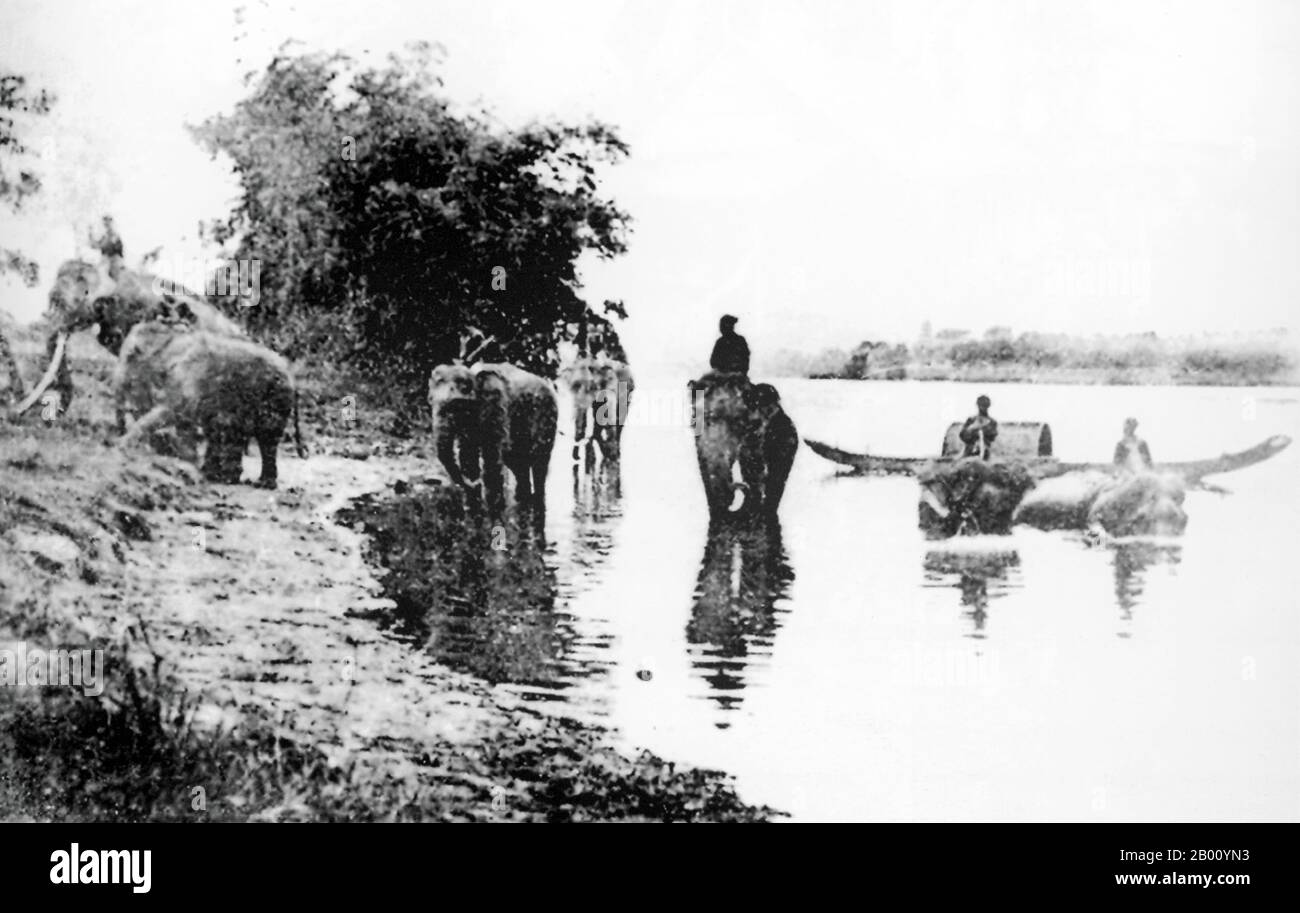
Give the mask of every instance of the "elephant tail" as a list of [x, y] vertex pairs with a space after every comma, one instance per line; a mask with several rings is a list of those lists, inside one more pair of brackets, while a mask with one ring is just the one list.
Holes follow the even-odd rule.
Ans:
[[294, 390], [293, 409], [294, 430], [297, 453], [299, 457], [304, 459], [308, 457], [308, 452], [303, 442], [300, 425], [299, 412], [299, 394], [296, 386]]

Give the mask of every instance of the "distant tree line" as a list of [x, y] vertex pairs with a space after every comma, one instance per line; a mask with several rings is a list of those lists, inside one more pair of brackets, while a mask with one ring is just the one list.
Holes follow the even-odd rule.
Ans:
[[961, 330], [943, 330], [908, 344], [866, 340], [851, 350], [827, 349], [814, 356], [783, 350], [767, 361], [766, 368], [773, 373], [811, 377], [849, 379], [900, 379], [907, 377], [934, 379], [1005, 375], [1006, 379], [1033, 380], [1035, 375], [1067, 374], [1094, 375], [1101, 379], [1144, 379], [1194, 382], [1198, 379], [1243, 383], [1276, 383], [1295, 379], [1297, 364], [1296, 345], [1283, 330], [1242, 337], [1194, 337], [1160, 338], [1153, 332], [1116, 336], [1077, 337], [1068, 335], [1029, 332], [1013, 335], [1007, 327], [993, 327], [980, 338]]

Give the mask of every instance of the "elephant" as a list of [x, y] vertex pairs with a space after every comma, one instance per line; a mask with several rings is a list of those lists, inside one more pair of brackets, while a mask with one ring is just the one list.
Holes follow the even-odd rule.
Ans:
[[625, 363], [605, 358], [581, 357], [561, 373], [572, 396], [574, 419], [573, 458], [578, 461], [584, 442], [589, 446], [598, 445], [607, 460], [617, 461], [621, 454], [621, 438], [630, 408], [631, 395], [635, 387], [632, 371]]
[[436, 366], [431, 373], [428, 391], [437, 456], [453, 482], [473, 491], [481, 486], [493, 516], [503, 516], [505, 506], [503, 464], [515, 478], [516, 502], [527, 509], [535, 508], [539, 526], [544, 513], [546, 476], [557, 432], [558, 408], [555, 388], [549, 381], [509, 364], [447, 365]]
[[196, 432], [202, 431], [206, 446], [201, 472], [207, 480], [222, 483], [239, 482], [243, 452], [250, 438], [257, 440], [262, 462], [258, 487], [275, 489], [277, 482], [277, 449], [292, 411], [298, 455], [304, 457], [296, 394], [288, 363], [280, 356], [257, 343], [196, 329], [186, 324], [151, 320], [135, 325], [123, 343], [115, 377], [119, 423], [124, 425], [126, 412], [144, 413], [120, 439], [123, 447], [147, 435], [158, 446], [164, 428], [172, 430], [178, 440], [177, 456], [197, 460]]
[[1018, 463], [963, 459], [948, 463], [933, 463], [918, 474], [921, 490], [918, 521], [928, 538], [942, 538], [959, 534], [1008, 534], [1014, 524], [1024, 524], [1043, 529], [1076, 529], [1117, 537], [1144, 535], [1180, 535], [1187, 519], [1182, 507], [1187, 485], [1178, 473], [1108, 471], [1099, 469], [1078, 469], [1036, 481], [1027, 467]]
[[[782, 408], [777, 390], [769, 384], [752, 384], [744, 374], [711, 371], [690, 384], [697, 459], [712, 521], [734, 516], [774, 518], [777, 512], [798, 447], [798, 437], [794, 424]], [[742, 492], [742, 503], [733, 510], [731, 505], [735, 491]], [[733, 480], [733, 472], [739, 470], [740, 482]]]
[[46, 316], [51, 325], [47, 349], [47, 367], [40, 381], [14, 411], [18, 416], [27, 411], [53, 386], [59, 393], [61, 411], [66, 409], [73, 395], [73, 386], [65, 355], [67, 336], [97, 323], [99, 343], [117, 356], [133, 326], [157, 318], [183, 321], [207, 332], [234, 338], [247, 338], [241, 327], [204, 299], [146, 273], [123, 269], [114, 280], [104, 267], [84, 260], [72, 259], [59, 266], [51, 292]]
[[961, 534], [1006, 534], [1010, 532], [1015, 508], [1035, 483], [1025, 467], [1015, 463], [990, 462], [976, 458], [964, 458], [951, 462], [932, 462], [922, 467], [917, 475], [921, 491], [918, 507], [919, 525], [929, 539], [939, 539]]
[[1097, 470], [1081, 470], [1044, 480], [1025, 496], [1015, 511], [1015, 521], [1044, 529], [1074, 528], [1115, 537], [1146, 536], [1177, 536], [1184, 532], [1188, 518], [1183, 508], [1187, 484], [1179, 474], [1155, 472], [1109, 472]]

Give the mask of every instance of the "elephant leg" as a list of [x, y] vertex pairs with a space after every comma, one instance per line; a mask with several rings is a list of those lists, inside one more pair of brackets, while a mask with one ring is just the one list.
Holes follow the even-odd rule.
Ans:
[[532, 482], [529, 464], [523, 461], [512, 461], [509, 465], [509, 469], [515, 480], [516, 492], [516, 502], [521, 508], [528, 509], [532, 503]]
[[575, 402], [574, 407], [574, 431], [573, 458], [576, 462], [580, 459], [582, 447], [586, 439], [587, 433], [588, 410], [585, 405]]
[[746, 486], [742, 508], [747, 514], [757, 514], [763, 510], [768, 479], [768, 469], [764, 452], [761, 442], [751, 440], [742, 449], [739, 460], [742, 480]]
[[477, 443], [468, 437], [463, 437], [460, 442], [457, 458], [461, 476], [466, 482], [472, 485], [480, 479], [480, 452]]
[[204, 429], [204, 434], [206, 446], [201, 467], [201, 473], [206, 480], [214, 482], [222, 481], [221, 458], [221, 451], [226, 445], [224, 437], [220, 430], [209, 423]]
[[535, 502], [544, 510], [546, 481], [549, 469], [549, 462], [546, 455], [541, 455], [535, 461], [532, 468], [533, 481], [532, 492]]
[[697, 450], [697, 458], [711, 516], [720, 517], [726, 513], [731, 497], [730, 459], [725, 456], [713, 457]]
[[540, 537], [544, 533], [546, 508], [545, 493], [546, 483], [549, 467], [549, 460], [545, 454], [538, 457], [532, 467], [533, 482], [532, 487], [533, 503], [533, 520], [535, 530]]
[[204, 424], [204, 432], [208, 443], [201, 470], [205, 480], [222, 484], [238, 484], [242, 467], [242, 456], [245, 440], [239, 436], [226, 423], [211, 421]]
[[256, 438], [261, 458], [261, 471], [259, 479], [256, 484], [258, 488], [273, 489], [277, 487], [278, 474], [277, 467], [277, 455], [279, 443], [282, 435], [282, 429], [272, 430], [268, 428], [259, 432]]
[[505, 509], [504, 469], [500, 446], [484, 446], [481, 452], [483, 493], [489, 510], [494, 517], [503, 517]]
[[198, 465], [199, 460], [198, 447], [198, 429], [191, 421], [176, 421], [176, 457]]

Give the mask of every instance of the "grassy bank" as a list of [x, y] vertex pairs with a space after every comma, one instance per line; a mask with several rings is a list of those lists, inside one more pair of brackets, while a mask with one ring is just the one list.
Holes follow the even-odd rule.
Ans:
[[[0, 640], [30, 647], [103, 650], [104, 692], [61, 686], [0, 687], [0, 816], [7, 820], [411, 820], [415, 821], [762, 820], [775, 813], [740, 802], [725, 775], [676, 766], [645, 752], [629, 757], [613, 749], [607, 731], [534, 712], [491, 683], [502, 679], [489, 668], [451, 667], [407, 639], [384, 631], [403, 606], [424, 598], [400, 572], [382, 589], [364, 559], [366, 523], [378, 538], [380, 513], [456, 509], [430, 473], [433, 465], [412, 416], [386, 392], [334, 368], [308, 370], [302, 377], [304, 434], [313, 453], [306, 461], [282, 454], [281, 487], [273, 498], [248, 486], [213, 486], [200, 481], [191, 465], [143, 452], [111, 448], [110, 357], [82, 336], [71, 350], [79, 394], [68, 414], [50, 428], [36, 419], [0, 426]], [[42, 353], [35, 333], [14, 339], [23, 375], [33, 382]], [[410, 503], [380, 494], [358, 501], [342, 526], [334, 519], [339, 507], [370, 492], [390, 492], [421, 479]], [[371, 560], [397, 547], [393, 537], [371, 547]]]

